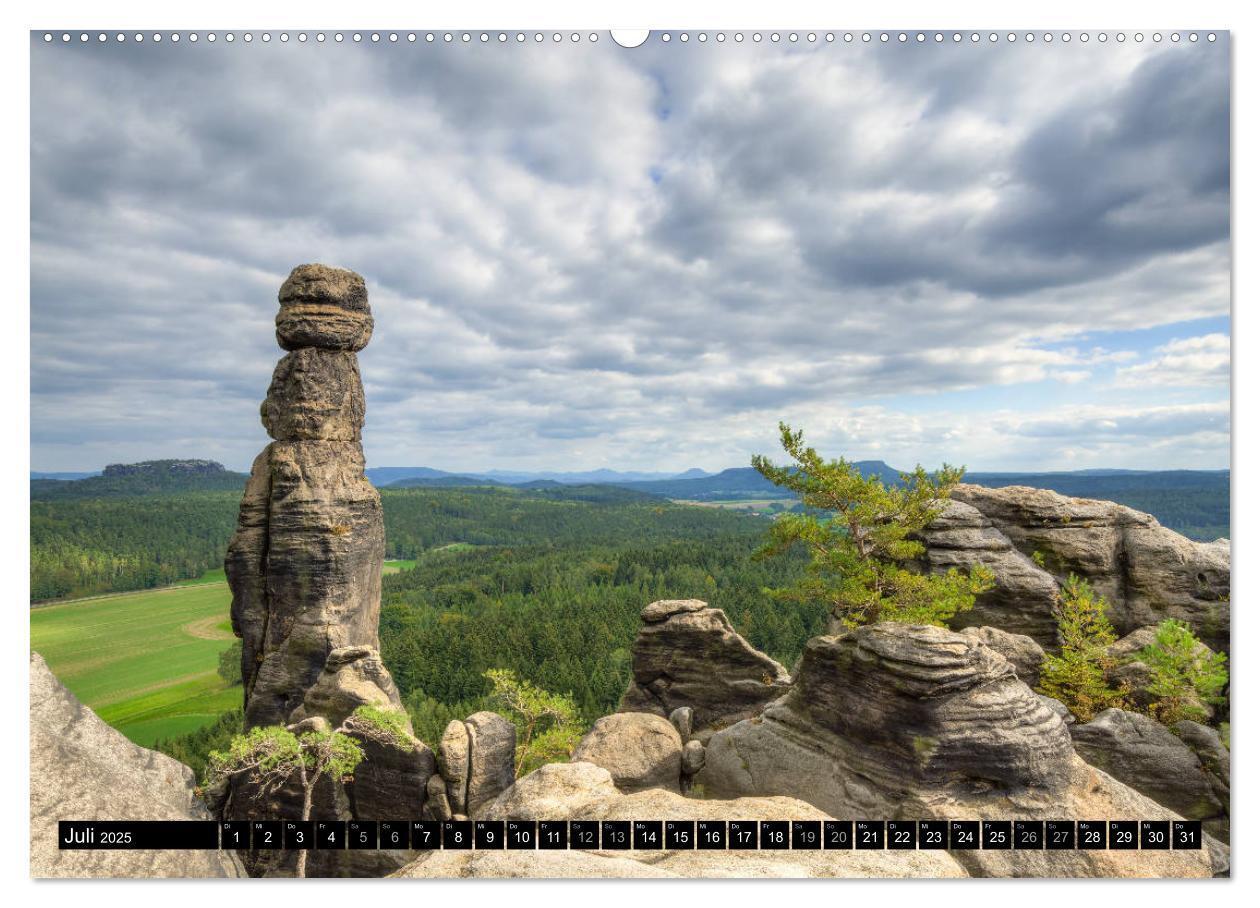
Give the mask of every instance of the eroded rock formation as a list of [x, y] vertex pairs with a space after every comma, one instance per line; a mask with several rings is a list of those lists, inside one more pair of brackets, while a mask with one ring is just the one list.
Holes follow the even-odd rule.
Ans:
[[[927, 562], [934, 568], [983, 562], [995, 572], [997, 586], [979, 599], [975, 609], [958, 617], [961, 623], [990, 625], [1031, 636], [1044, 646], [1054, 646], [1053, 601], [1058, 585], [1070, 572], [1084, 578], [1111, 604], [1110, 616], [1120, 635], [1171, 617], [1188, 622], [1202, 640], [1215, 650], [1229, 650], [1230, 549], [1227, 541], [1197, 543], [1165, 528], [1152, 516], [1112, 502], [1068, 497], [1048, 490], [1021, 487], [987, 488], [963, 483], [952, 492], [953, 501], [942, 516], [924, 532]], [[1045, 569], [1030, 560], [1036, 552]]]
[[[295, 269], [280, 289], [275, 338], [288, 353], [278, 363], [261, 410], [262, 423], [273, 440], [254, 461], [225, 565], [232, 594], [232, 627], [241, 638], [246, 726], [336, 727], [361, 705], [402, 711], [399, 694], [379, 655], [378, 626], [385, 533], [379, 496], [365, 476], [361, 437], [366, 405], [356, 355], [369, 341], [373, 327], [364, 280], [353, 272], [320, 265], [302, 265]], [[315, 790], [312, 819], [377, 819], [385, 815], [426, 816], [428, 783], [435, 773], [435, 754], [407, 733], [389, 743], [362, 741], [366, 757], [349, 782], [322, 781]], [[239, 779], [224, 796], [222, 814], [235, 819], [270, 819], [298, 817], [301, 798], [296, 783], [264, 797], [245, 779]], [[406, 859], [393, 852], [311, 853], [309, 875], [378, 875], [398, 868]], [[286, 875], [292, 853], [251, 853], [252, 874]]]
[[213, 820], [196, 793], [192, 769], [165, 755], [134, 744], [95, 715], [60, 683], [37, 652], [30, 655], [30, 876], [71, 878], [242, 877], [246, 873], [232, 851], [58, 850], [58, 820], [70, 819], [129, 820]]
[[[323, 673], [330, 653], [348, 647], [377, 650], [381, 568], [384, 554], [384, 534], [379, 495], [365, 477], [361, 438], [365, 407], [356, 354], [371, 338], [372, 322], [363, 278], [351, 272], [317, 264], [296, 267], [279, 292], [276, 339], [289, 352], [278, 364], [261, 411], [263, 425], [274, 440], [255, 460], [241, 506], [237, 531], [229, 546], [225, 567], [233, 595], [232, 626], [243, 642], [242, 668], [247, 726], [287, 723]], [[399, 706], [391, 683], [383, 698]]]
[[481, 711], [463, 721], [453, 720], [445, 730], [438, 748], [438, 765], [444, 785], [433, 783], [434, 815], [440, 819], [477, 817], [481, 809], [514, 783], [515, 771], [516, 729], [510, 721], [491, 711]]
[[[1031, 819], [1094, 816], [1118, 819], [1171, 818], [1176, 814], [1085, 763], [1075, 752], [1067, 727], [1053, 709], [1017, 678], [1014, 669], [1002, 656], [975, 638], [936, 627], [882, 624], [808, 642], [792, 691], [755, 716], [715, 733], [706, 744], [706, 763], [695, 779], [711, 797], [782, 795], [797, 797], [836, 817], [972, 819], [1017, 816]], [[1009, 852], [983, 851], [952, 853], [972, 875], [1117, 876], [1209, 876], [1213, 870], [1208, 851], [1130, 854], [1116, 851]]]
[[632, 648], [632, 680], [619, 706], [619, 712], [644, 712], [666, 717], [682, 706], [690, 708], [696, 733], [742, 719], [785, 692], [791, 682], [786, 668], [757, 650], [733, 629], [725, 613], [699, 600], [664, 600], [649, 604], [640, 614], [644, 623]]
[[1205, 831], [1229, 843], [1229, 811], [1228, 754], [1214, 731], [1192, 722], [1182, 723], [1178, 730], [1187, 740], [1147, 716], [1119, 709], [1106, 709], [1088, 723], [1075, 724], [1070, 730], [1077, 752], [1089, 763], [1103, 770], [1119, 781], [1186, 818], [1203, 820]]

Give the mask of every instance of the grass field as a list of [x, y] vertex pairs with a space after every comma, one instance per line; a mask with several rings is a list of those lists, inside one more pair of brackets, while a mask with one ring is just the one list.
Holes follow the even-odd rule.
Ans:
[[[231, 595], [221, 568], [168, 588], [94, 597], [41, 606], [30, 610], [31, 647], [42, 655], [57, 677], [102, 719], [140, 745], [148, 746], [158, 739], [192, 732], [241, 704], [241, 686], [228, 687], [217, 674], [218, 655], [234, 641], [229, 618]], [[384, 563], [386, 575], [415, 567], [415, 561], [395, 560]]]
[[41, 653], [55, 674], [77, 697], [134, 742], [147, 746], [157, 739], [193, 731], [241, 703], [241, 687], [228, 687], [216, 672], [218, 656], [234, 640], [228, 617], [230, 595], [226, 583], [207, 583], [98, 598], [31, 609], [31, 648]]

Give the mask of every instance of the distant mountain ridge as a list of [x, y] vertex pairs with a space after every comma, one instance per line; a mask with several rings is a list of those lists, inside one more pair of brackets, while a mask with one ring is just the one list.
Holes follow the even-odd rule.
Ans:
[[[367, 470], [369, 480], [382, 489], [476, 487], [508, 486], [538, 492], [553, 489], [556, 495], [590, 501], [617, 501], [627, 496], [656, 497], [704, 502], [791, 498], [790, 494], [768, 482], [752, 467], [731, 468], [712, 475], [693, 468], [681, 474], [646, 474], [608, 470], [532, 473], [498, 470], [487, 473], [455, 473], [424, 467], [380, 467]], [[990, 487], [1021, 485], [1049, 489], [1068, 496], [1111, 500], [1153, 515], [1164, 525], [1196, 539], [1212, 539], [1230, 535], [1230, 470], [1166, 470], [1088, 469], [1052, 472], [977, 472], [967, 474], [964, 481]], [[214, 460], [182, 459], [108, 465], [101, 474], [81, 477], [45, 478], [48, 474], [31, 473], [30, 490], [32, 499], [116, 497], [210, 491], [242, 491], [247, 474], [230, 471]], [[865, 476], [878, 476], [886, 485], [900, 482], [900, 472], [882, 461], [855, 462]], [[615, 479], [580, 479], [591, 475], [619, 477]], [[626, 479], [645, 475], [659, 477], [654, 479]]]
[[109, 464], [101, 474], [80, 479], [31, 479], [30, 488], [31, 499], [114, 497], [172, 494], [199, 491], [242, 491], [248, 474], [227, 471], [219, 462], [196, 459], [168, 459], [126, 464]]
[[378, 487], [399, 483], [404, 480], [419, 479], [443, 480], [455, 477], [476, 480], [486, 480], [507, 485], [516, 485], [540, 481], [552, 481], [562, 484], [586, 485], [593, 484], [622, 484], [631, 482], [668, 480], [706, 476], [711, 475], [695, 467], [682, 474], [663, 472], [621, 471], [606, 469], [582, 471], [522, 471], [497, 469], [486, 471], [464, 471], [454, 472], [425, 467], [372, 467], [365, 471], [368, 479]]
[[[768, 481], [751, 466], [724, 470], [717, 474], [697, 478], [675, 479], [645, 482], [641, 481], [618, 483], [634, 489], [678, 499], [699, 500], [720, 500], [726, 497], [792, 497], [788, 493]], [[854, 464], [866, 476], [878, 476], [885, 485], [900, 482], [900, 473], [882, 461], [859, 461]]]

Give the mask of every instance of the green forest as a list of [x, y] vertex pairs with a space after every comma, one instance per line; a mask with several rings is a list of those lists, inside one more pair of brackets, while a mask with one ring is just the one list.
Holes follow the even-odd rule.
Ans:
[[[527, 488], [492, 485], [382, 489], [388, 558], [415, 564], [383, 578], [381, 650], [422, 740], [435, 741], [448, 721], [492, 706], [487, 669], [505, 669], [546, 690], [571, 696], [585, 722], [614, 710], [629, 680], [631, 648], [643, 606], [660, 598], [700, 598], [722, 609], [748, 641], [791, 668], [807, 639], [823, 631], [827, 618], [821, 606], [773, 600], [765, 590], [790, 586], [805, 570], [804, 554], [760, 560], [752, 556], [764, 539], [772, 518], [728, 509], [681, 504], [616, 485], [564, 486], [543, 483]], [[237, 515], [240, 489], [160, 491], [143, 475], [103, 483], [62, 483], [55, 494], [34, 495], [31, 504], [31, 577], [33, 601], [158, 587], [196, 578], [220, 567]], [[222, 745], [241, 724], [238, 709], [188, 735], [156, 742], [156, 746], [199, 768], [209, 748]], [[1190, 514], [1197, 510], [1181, 489], [1126, 489], [1128, 496], [1173, 496], [1169, 504]], [[142, 484], [133, 494], [121, 494], [127, 483]]]
[[614, 711], [630, 676], [630, 647], [641, 625], [639, 612], [647, 603], [664, 598], [698, 598], [725, 610], [733, 625], [754, 645], [791, 667], [809, 638], [823, 632], [826, 616], [824, 607], [775, 604], [763, 590], [791, 582], [804, 567], [804, 558], [753, 560], [767, 521], [740, 517], [751, 529], [703, 538], [674, 538], [670, 528], [628, 535], [618, 544], [571, 544], [466, 550], [429, 556], [412, 569], [385, 578], [381, 622], [382, 653], [421, 734], [439, 734], [446, 722], [484, 707], [489, 685], [483, 675], [488, 668], [507, 668], [544, 689], [571, 694], [586, 721]]

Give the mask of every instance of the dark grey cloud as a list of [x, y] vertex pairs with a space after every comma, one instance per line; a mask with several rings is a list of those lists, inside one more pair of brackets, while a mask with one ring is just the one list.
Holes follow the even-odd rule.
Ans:
[[[977, 447], [980, 423], [1056, 424], [1065, 395], [1127, 411], [1218, 404], [1229, 392], [1219, 349], [1173, 348], [1124, 365], [1069, 343], [1082, 335], [1228, 316], [1228, 43], [1178, 46], [719, 46], [505, 45], [49, 45], [32, 43], [32, 461], [40, 469], [73, 469], [142, 456], [211, 455], [243, 467], [263, 440], [256, 409], [278, 352], [270, 336], [276, 290], [290, 266], [312, 260], [355, 268], [369, 280], [378, 334], [361, 358], [369, 398], [368, 459], [452, 467], [723, 467], [772, 444], [776, 420], [792, 414], [850, 452], [929, 460]], [[1030, 387], [1019, 413], [1001, 415], [1000, 388]], [[909, 415], [922, 395], [953, 402], [931, 420]], [[1134, 397], [1135, 376], [1151, 376], [1169, 398]], [[1136, 443], [1097, 454], [1130, 462], [1150, 452]], [[1189, 422], [1163, 421], [1171, 437], [1204, 438]], [[1099, 433], [1087, 425], [1076, 429], [1082, 446]]]

